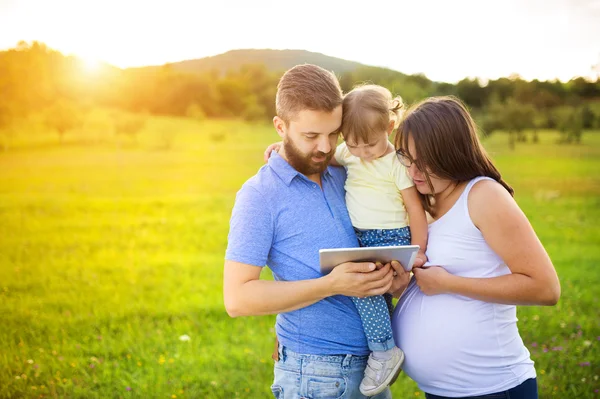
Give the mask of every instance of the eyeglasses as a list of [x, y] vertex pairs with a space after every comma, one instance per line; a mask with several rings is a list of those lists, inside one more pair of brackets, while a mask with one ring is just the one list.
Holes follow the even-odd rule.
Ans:
[[409, 155], [405, 153], [401, 149], [396, 151], [396, 154], [400, 163], [405, 167], [408, 169], [409, 168], [414, 164], [416, 163], [416, 160], [412, 159]]

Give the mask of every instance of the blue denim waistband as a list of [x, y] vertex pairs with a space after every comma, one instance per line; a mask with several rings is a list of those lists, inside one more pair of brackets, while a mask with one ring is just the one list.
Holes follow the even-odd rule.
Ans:
[[366, 362], [368, 359], [368, 355], [353, 355], [349, 354], [329, 355], [301, 354], [292, 351], [283, 345], [279, 344], [279, 353], [280, 359], [285, 362], [288, 357], [290, 358], [307, 360], [311, 361], [340, 364], [344, 366], [349, 366], [353, 363], [360, 362]]

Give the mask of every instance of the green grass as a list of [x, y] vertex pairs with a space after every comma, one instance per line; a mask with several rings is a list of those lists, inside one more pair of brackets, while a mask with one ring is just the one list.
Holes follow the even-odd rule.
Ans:
[[[79, 135], [68, 135], [62, 146], [57, 145], [57, 137], [39, 128], [31, 130], [35, 138], [29, 141], [27, 130], [11, 137], [7, 152], [0, 153], [0, 398], [43, 397], [95, 398], [267, 398], [272, 377], [273, 316], [230, 319], [224, 311], [222, 297], [222, 268], [230, 213], [237, 189], [261, 166], [263, 148], [277, 137], [270, 126], [221, 121], [198, 122], [153, 117], [135, 143], [123, 139], [89, 140]], [[497, 133], [484, 142], [506, 178], [516, 189], [516, 197], [554, 261], [562, 283], [563, 295], [557, 307], [519, 307], [520, 331], [536, 362], [542, 398], [598, 397], [594, 390], [600, 389], [600, 273], [597, 268], [600, 263], [600, 133], [586, 132], [581, 145], [557, 146], [555, 132], [544, 132], [541, 144], [522, 144], [510, 152], [506, 136]], [[394, 397], [425, 397], [406, 376], [393, 385]], [[165, 147], [165, 135], [173, 136]], [[179, 340], [187, 334], [191, 341]]]

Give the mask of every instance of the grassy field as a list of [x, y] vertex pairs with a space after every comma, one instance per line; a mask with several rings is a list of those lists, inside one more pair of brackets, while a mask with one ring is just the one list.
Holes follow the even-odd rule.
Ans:
[[[41, 128], [27, 135], [22, 132], [10, 138], [11, 147], [0, 156], [0, 398], [45, 397], [102, 398], [269, 398], [272, 374], [273, 316], [230, 319], [224, 311], [222, 296], [222, 268], [230, 213], [236, 191], [262, 164], [262, 149], [277, 137], [268, 125], [153, 118], [136, 142], [118, 139], [83, 140], [68, 136], [63, 144]], [[600, 132], [585, 132], [582, 145], [557, 146], [554, 132], [543, 132], [540, 144], [522, 144], [510, 152], [506, 135], [495, 134], [484, 143], [505, 176], [516, 189], [516, 197], [554, 261], [564, 289], [560, 303], [554, 307], [521, 307], [519, 313], [521, 334], [536, 363], [542, 398], [600, 398], [600, 269]], [[425, 397], [406, 376], [393, 386], [394, 398]]]

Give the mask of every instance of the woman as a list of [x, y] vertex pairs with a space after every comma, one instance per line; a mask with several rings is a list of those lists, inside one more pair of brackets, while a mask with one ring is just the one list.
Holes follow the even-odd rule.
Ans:
[[555, 305], [560, 297], [560, 283], [551, 261], [527, 219], [514, 200], [512, 188], [504, 181], [479, 142], [474, 121], [460, 101], [452, 97], [429, 98], [409, 110], [398, 128], [395, 144], [400, 160], [408, 169], [426, 208], [434, 220], [429, 224], [428, 263], [413, 270], [414, 276], [396, 307], [393, 319], [394, 335], [397, 345], [406, 352], [405, 373], [416, 381], [428, 399], [451, 398], [537, 398], [537, 385], [534, 365], [517, 329], [516, 305]]

